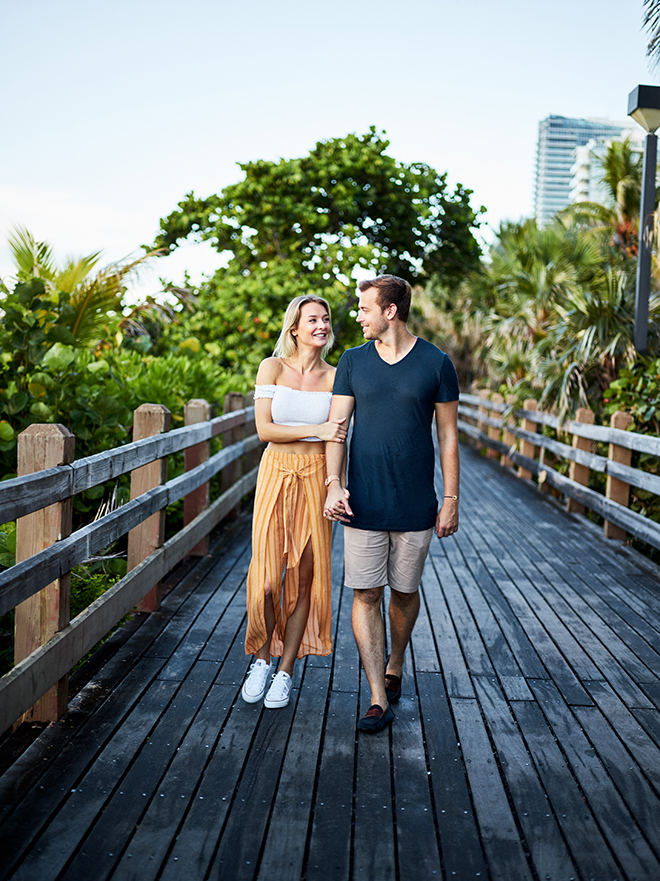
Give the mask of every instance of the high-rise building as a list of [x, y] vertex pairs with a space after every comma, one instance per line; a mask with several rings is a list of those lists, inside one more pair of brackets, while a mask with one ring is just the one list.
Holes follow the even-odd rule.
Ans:
[[629, 126], [624, 123], [619, 124], [597, 119], [577, 119], [551, 115], [539, 123], [539, 132], [537, 150], [535, 198], [535, 215], [539, 225], [543, 226], [549, 222], [555, 214], [569, 205], [571, 201], [572, 170], [576, 159], [576, 147], [586, 146], [589, 141], [602, 138], [611, 139], [621, 135], [622, 131]]
[[586, 146], [578, 146], [575, 150], [575, 161], [573, 166], [570, 193], [570, 199], [571, 203], [584, 201], [595, 202], [611, 208], [615, 205], [610, 189], [604, 182], [604, 171], [602, 163], [613, 141], [626, 139], [630, 141], [633, 152], [641, 156], [644, 148], [644, 135], [640, 127], [636, 129], [624, 129], [617, 138], [595, 138], [587, 142]]

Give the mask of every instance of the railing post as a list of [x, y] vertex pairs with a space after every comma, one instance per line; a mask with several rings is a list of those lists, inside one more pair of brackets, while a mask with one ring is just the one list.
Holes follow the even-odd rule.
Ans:
[[[529, 458], [535, 459], [537, 455], [537, 451], [538, 447], [530, 442], [525, 440], [521, 440], [521, 454]], [[538, 428], [536, 423], [524, 418], [522, 424], [523, 430], [530, 432], [537, 432]], [[533, 473], [521, 466], [518, 469], [518, 478], [531, 479]], [[526, 399], [524, 402], [524, 410], [537, 410], [537, 402], [533, 399]]]
[[[575, 462], [571, 462], [569, 468], [569, 478], [584, 486], [588, 486], [589, 474], [589, 467]], [[578, 408], [575, 417], [575, 421], [586, 424], [594, 424], [594, 412], [587, 408]], [[572, 444], [573, 448], [586, 451], [591, 451], [592, 440], [573, 435]], [[570, 498], [566, 502], [566, 510], [570, 512], [584, 514], [586, 506]]]
[[[15, 663], [20, 662], [69, 624], [70, 604], [70, 573], [67, 573], [16, 607], [15, 618]], [[75, 437], [67, 428], [58, 424], [32, 424], [18, 436], [18, 477], [38, 471], [74, 462]], [[16, 563], [21, 562], [69, 535], [72, 527], [72, 499], [68, 499], [17, 519], [17, 538]], [[53, 686], [17, 721], [54, 721], [66, 711], [68, 700], [68, 676], [64, 676]]]
[[[184, 527], [193, 520], [209, 506], [210, 492], [208, 481], [184, 497]], [[186, 404], [184, 410], [185, 425], [190, 425], [210, 420], [211, 406], [205, 399], [193, 399]], [[184, 470], [187, 472], [207, 461], [210, 455], [210, 441], [205, 441], [185, 449], [184, 454]], [[190, 556], [205, 556], [208, 552], [209, 540], [207, 535], [190, 551]]]
[[[155, 550], [163, 544], [165, 524], [165, 509], [162, 509], [128, 532], [128, 571], [132, 570]], [[171, 423], [171, 413], [165, 406], [154, 404], [142, 404], [134, 412], [133, 440], [136, 441], [168, 431]], [[166, 482], [168, 461], [166, 457], [134, 469], [131, 473], [131, 487], [130, 496], [132, 500], [158, 485]], [[152, 612], [160, 608], [160, 584], [158, 582], [136, 607], [138, 611]]]
[[[501, 436], [501, 430], [493, 426], [488, 426], [488, 434], [489, 438], [500, 441]], [[499, 393], [493, 393], [490, 400], [494, 403], [503, 403], [505, 398]], [[496, 450], [489, 448], [487, 452], [487, 458], [497, 458], [499, 455]], [[488, 414], [492, 417], [494, 411], [490, 410]], [[498, 417], [502, 414], [496, 413]]]
[[[242, 477], [242, 462], [239, 457], [223, 469], [221, 479], [221, 488], [223, 492], [235, 484]], [[224, 414], [242, 409], [245, 406], [244, 397], [240, 392], [230, 392], [225, 395], [224, 404]], [[243, 439], [244, 435], [244, 426], [239, 426], [225, 433], [223, 437], [223, 446], [227, 446], [231, 444], [237, 443]], [[239, 505], [228, 514], [228, 518], [234, 519], [238, 517], [239, 509]]]
[[[630, 488], [629, 484], [608, 474], [606, 484], [606, 497], [611, 500], [627, 507], [629, 504]], [[629, 466], [631, 462], [632, 451], [616, 444], [609, 443], [608, 460]], [[611, 415], [610, 423], [612, 428], [625, 430], [634, 419], [630, 414], [622, 411], [618, 411]], [[604, 533], [607, 538], [614, 539], [626, 539], [626, 532], [622, 528], [605, 519], [604, 524]]]
[[[504, 427], [502, 434], [502, 440], [510, 449], [516, 442], [516, 437]], [[503, 453], [500, 460], [501, 465], [507, 467], [513, 467], [513, 462]], [[511, 396], [508, 396], [506, 403], [511, 404]]]

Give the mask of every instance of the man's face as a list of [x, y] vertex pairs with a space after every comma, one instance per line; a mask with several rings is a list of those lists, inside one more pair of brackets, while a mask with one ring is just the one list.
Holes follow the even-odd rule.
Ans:
[[362, 328], [364, 337], [368, 340], [379, 339], [389, 327], [389, 323], [377, 301], [377, 288], [371, 287], [360, 292], [358, 314], [356, 319]]

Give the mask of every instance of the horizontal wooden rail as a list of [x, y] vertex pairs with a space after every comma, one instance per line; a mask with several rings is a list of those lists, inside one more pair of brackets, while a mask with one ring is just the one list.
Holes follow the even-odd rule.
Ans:
[[[630, 510], [622, 501], [628, 501], [628, 487], [635, 487], [660, 496], [660, 476], [629, 466], [622, 458], [629, 462], [629, 452], [623, 457], [623, 449], [660, 455], [660, 438], [627, 431], [620, 427], [598, 426], [586, 421], [573, 420], [562, 423], [554, 415], [531, 409], [512, 409], [498, 401], [490, 401], [484, 396], [460, 394], [459, 410], [459, 430], [472, 439], [480, 446], [499, 453], [505, 463], [519, 466], [518, 475], [526, 478], [537, 477], [540, 488], [554, 487], [565, 496], [571, 509], [581, 511], [586, 507], [605, 518], [606, 536], [623, 537], [626, 532], [660, 549], [660, 524]], [[577, 466], [608, 475], [608, 491], [603, 495], [587, 487], [588, 470], [578, 473]], [[546, 451], [573, 464], [570, 478], [549, 466], [545, 460]], [[535, 425], [542, 425], [574, 437], [574, 446], [530, 429]], [[609, 444], [609, 456], [604, 456], [583, 448], [588, 440]], [[612, 478], [624, 490], [617, 497], [611, 488]], [[627, 414], [617, 414], [618, 426], [626, 425]], [[526, 428], [520, 427], [510, 420], [511, 415], [521, 419]], [[489, 410], [505, 414], [503, 418], [485, 415]], [[520, 440], [526, 455], [516, 449], [515, 439]], [[500, 430], [510, 443], [505, 443], [497, 437]], [[592, 414], [587, 410], [582, 418]], [[575, 438], [585, 439], [577, 444]]]
[[[472, 426], [459, 420], [459, 430], [483, 444], [510, 458], [515, 464], [528, 470], [537, 477], [542, 476], [543, 480], [566, 495], [580, 502], [630, 533], [635, 535], [655, 547], [660, 549], [660, 525], [642, 516], [559, 473], [554, 469], [516, 451], [500, 441], [489, 438], [487, 434]], [[532, 435], [537, 443], [540, 436]]]
[[160, 486], [155, 487], [132, 501], [27, 559], [0, 573], [0, 615], [5, 613], [114, 541], [158, 511], [177, 501], [207, 481], [230, 463], [256, 448], [262, 443], [256, 434], [249, 438], [222, 450], [201, 465]]
[[220, 435], [254, 419], [254, 406], [221, 416], [209, 421], [179, 428], [166, 433], [147, 438], [64, 465], [6, 481], [0, 482], [0, 523], [9, 522], [124, 474], [144, 465]]
[[115, 623], [123, 618], [151, 589], [154, 583], [160, 580], [193, 549], [200, 539], [214, 528], [256, 485], [258, 468], [254, 468], [221, 496], [194, 520], [107, 591], [73, 620], [67, 627], [21, 662], [0, 680], [0, 731], [4, 731], [95, 646]]

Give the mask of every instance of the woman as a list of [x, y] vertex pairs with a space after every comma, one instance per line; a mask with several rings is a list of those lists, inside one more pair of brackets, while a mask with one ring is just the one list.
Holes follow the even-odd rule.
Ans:
[[335, 369], [322, 359], [334, 342], [328, 303], [318, 296], [295, 297], [285, 312], [283, 327], [272, 357], [265, 359], [259, 367], [255, 391], [255, 418], [259, 439], [270, 442], [262, 457], [256, 489], [253, 528], [253, 555], [247, 579], [248, 622], [245, 649], [256, 657], [241, 691], [244, 699], [252, 704], [263, 697], [272, 667], [271, 656], [282, 657], [263, 704], [271, 709], [288, 705], [295, 659], [309, 654], [328, 655], [331, 650], [330, 561], [331, 523], [323, 518], [325, 487], [333, 477], [325, 481], [325, 442], [345, 442], [344, 420], [328, 422]]

